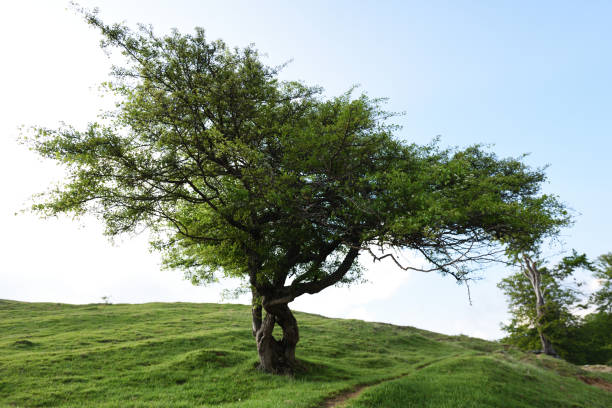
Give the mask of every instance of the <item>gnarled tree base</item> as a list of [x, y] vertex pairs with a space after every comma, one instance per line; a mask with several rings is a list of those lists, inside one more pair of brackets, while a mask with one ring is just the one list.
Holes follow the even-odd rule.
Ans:
[[[253, 304], [253, 333], [255, 337], [260, 361], [259, 368], [263, 371], [276, 374], [293, 375], [295, 369], [297, 365], [295, 354], [296, 346], [299, 340], [299, 333], [297, 323], [287, 304], [266, 305], [264, 300], [264, 306]], [[282, 328], [283, 336], [280, 340], [274, 338], [273, 331], [276, 323]], [[262, 320], [262, 310], [264, 307], [266, 311], [266, 316]]]

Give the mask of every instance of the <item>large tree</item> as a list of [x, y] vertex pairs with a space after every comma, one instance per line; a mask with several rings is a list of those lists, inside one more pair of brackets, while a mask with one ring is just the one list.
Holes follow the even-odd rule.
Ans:
[[[222, 41], [209, 42], [199, 27], [192, 36], [174, 32], [166, 36], [157, 36], [146, 26], [134, 32], [122, 25], [105, 25], [94, 13], [84, 12], [87, 21], [103, 33], [103, 46], [121, 50], [126, 62], [113, 68], [113, 79], [106, 87], [121, 100], [115, 109], [81, 131], [67, 126], [59, 129], [36, 128], [28, 137], [28, 144], [41, 155], [62, 162], [68, 171], [65, 183], [49, 192], [33, 206], [48, 216], [60, 213], [96, 214], [105, 222], [107, 234], [111, 236], [147, 227], [155, 234], [155, 247], [163, 252], [167, 267], [182, 268], [196, 284], [223, 277], [243, 277], [253, 293], [252, 326], [262, 369], [272, 372], [290, 372], [296, 364], [295, 349], [299, 339], [298, 325], [288, 306], [295, 298], [359, 277], [359, 254], [390, 259], [406, 270], [391, 250], [412, 250], [421, 254], [431, 266], [423, 270], [436, 270], [462, 281], [470, 278], [468, 267], [493, 260], [507, 248], [526, 248], [541, 237], [554, 233], [567, 222], [566, 213], [555, 197], [539, 194], [545, 171], [527, 167], [521, 158], [502, 159], [478, 145], [461, 150], [411, 144], [393, 137], [394, 126], [386, 124], [391, 115], [381, 109], [380, 101], [366, 96], [353, 97], [351, 92], [326, 100], [318, 87], [278, 79], [279, 69], [263, 65], [255, 48], [231, 49]], [[283, 330], [281, 340], [272, 335], [276, 324]]]

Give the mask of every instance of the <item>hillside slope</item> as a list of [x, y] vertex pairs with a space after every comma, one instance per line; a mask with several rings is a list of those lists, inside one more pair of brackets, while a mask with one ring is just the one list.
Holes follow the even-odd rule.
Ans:
[[[75, 305], [0, 301], [0, 406], [13, 407], [57, 406], [68, 407], [317, 407], [334, 406], [339, 401], [351, 407], [612, 407], [612, 393], [584, 382], [593, 382], [605, 387], [611, 375], [587, 373], [562, 361], [525, 354], [492, 342], [460, 336], [446, 336], [412, 328], [352, 320], [332, 319], [296, 312], [302, 333], [297, 353], [303, 368], [292, 378], [263, 374], [255, 369], [257, 358], [250, 329], [249, 306], [220, 304], [155, 303], [134, 305]], [[345, 400], [342, 395], [359, 387], [362, 392]]]

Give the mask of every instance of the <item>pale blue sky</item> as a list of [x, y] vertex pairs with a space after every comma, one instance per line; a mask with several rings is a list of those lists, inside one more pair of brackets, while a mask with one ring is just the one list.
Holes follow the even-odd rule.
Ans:
[[[610, 152], [612, 147], [612, 2], [606, 1], [258, 1], [98, 1], [81, 1], [85, 7], [98, 6], [107, 22], [151, 23], [160, 34], [175, 26], [185, 33], [201, 25], [212, 39], [220, 38], [237, 47], [255, 43], [272, 66], [293, 59], [281, 76], [323, 86], [329, 96], [338, 94], [357, 84], [372, 97], [389, 97], [388, 110], [407, 112], [396, 121], [404, 126], [397, 137], [424, 144], [440, 134], [443, 146], [464, 146], [475, 143], [491, 144], [500, 156], [531, 154], [526, 160], [534, 166], [550, 165], [545, 192], [557, 194], [576, 212], [576, 224], [563, 233], [566, 246], [595, 256], [612, 250], [610, 207], [612, 192]], [[180, 281], [180, 273], [157, 272], [157, 256], [148, 254], [144, 237], [118, 248], [109, 247], [92, 220], [82, 221], [80, 230], [68, 220], [44, 221], [25, 215], [15, 218], [12, 213], [22, 207], [28, 195], [40, 191], [58, 173], [13, 142], [19, 124], [56, 124], [60, 120], [78, 124], [91, 120], [103, 102], [94, 96], [96, 84], [104, 80], [109, 62], [97, 46], [97, 35], [60, 1], [3, 2], [0, 8], [3, 95], [1, 128], [2, 172], [9, 194], [2, 198], [4, 265], [0, 271], [0, 298], [74, 302], [99, 301], [99, 296], [115, 294], [115, 301], [196, 300], [217, 301], [213, 290], [190, 288]], [[494, 284], [507, 272], [496, 266], [473, 288], [474, 306], [468, 307], [464, 290], [437, 275], [399, 274], [389, 265], [372, 268], [370, 286], [331, 293], [347, 300], [344, 304], [322, 294], [315, 299], [296, 302], [297, 308], [335, 316], [349, 316], [412, 325], [449, 333], [465, 333], [492, 338], [500, 336], [498, 323], [506, 318], [504, 301]], [[102, 272], [90, 271], [82, 264], [101, 253], [116, 261]], [[107, 270], [132, 264], [129, 271], [113, 274]], [[88, 244], [77, 251], [87, 258], [75, 260], [74, 246]], [[43, 255], [45, 263], [26, 263]], [[137, 273], [135, 265], [148, 265]]]

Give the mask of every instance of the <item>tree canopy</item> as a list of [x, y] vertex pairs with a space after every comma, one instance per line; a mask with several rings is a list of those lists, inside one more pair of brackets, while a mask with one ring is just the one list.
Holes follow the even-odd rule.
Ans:
[[[106, 25], [94, 13], [84, 12], [86, 20], [103, 34], [102, 46], [120, 50], [126, 62], [112, 69], [113, 80], [105, 84], [108, 91], [120, 98], [116, 110], [106, 113], [82, 131], [68, 126], [57, 129], [37, 128], [27, 138], [27, 143], [42, 156], [64, 163], [68, 175], [64, 183], [40, 198], [33, 208], [47, 215], [66, 213], [99, 215], [111, 236], [147, 228], [154, 234], [154, 246], [163, 252], [167, 267], [183, 269], [196, 284], [224, 277], [244, 277], [253, 294], [253, 328], [263, 369], [282, 373], [295, 365], [294, 349], [299, 339], [297, 324], [287, 305], [303, 293], [313, 294], [338, 283], [349, 282], [359, 276], [358, 255], [365, 253], [379, 259], [389, 258], [404, 269], [421, 269], [399, 263], [392, 250], [414, 250], [423, 256], [431, 268], [464, 282], [475, 264], [494, 260], [505, 251], [526, 249], [545, 236], [554, 235], [569, 219], [558, 198], [539, 192], [545, 177], [544, 169], [532, 169], [520, 158], [500, 158], [479, 144], [463, 149], [441, 149], [436, 142], [422, 147], [395, 137], [398, 127], [388, 123], [393, 115], [381, 109], [383, 101], [350, 91], [335, 98], [324, 98], [321, 88], [278, 78], [280, 67], [266, 67], [255, 47], [229, 48], [222, 40], [207, 41], [203, 28], [187, 35], [174, 31], [166, 36], [156, 36], [151, 28], [143, 26], [135, 32], [122, 25]], [[283, 330], [283, 338], [276, 341], [271, 332], [277, 323]]]

